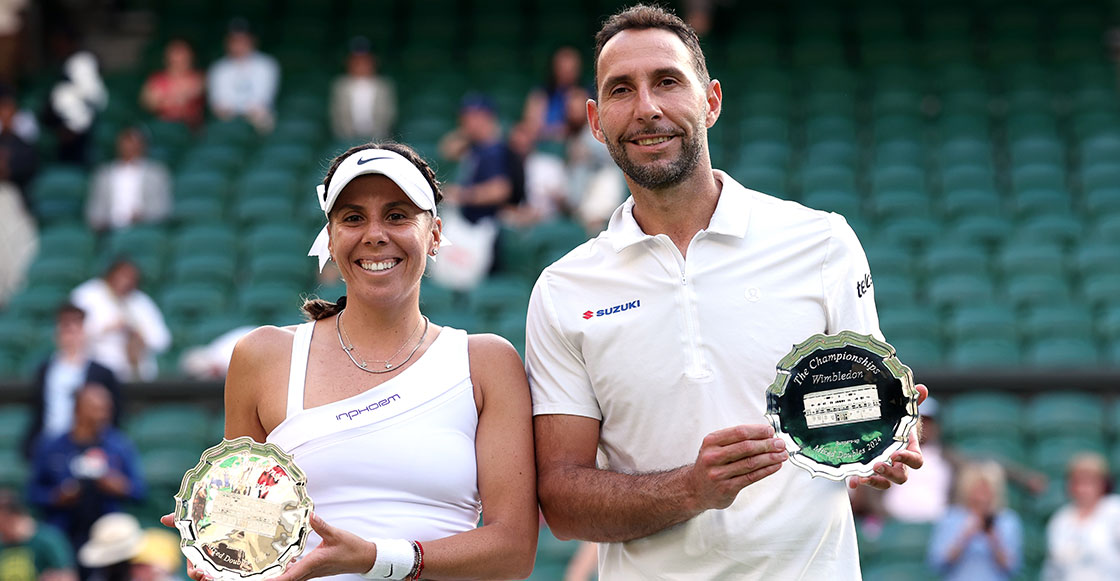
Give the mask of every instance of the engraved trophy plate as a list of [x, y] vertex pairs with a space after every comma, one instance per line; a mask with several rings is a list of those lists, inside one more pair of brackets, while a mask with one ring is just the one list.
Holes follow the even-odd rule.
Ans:
[[204, 451], [198, 465], [185, 474], [175, 500], [175, 523], [181, 534], [181, 550], [195, 566], [218, 581], [255, 581], [278, 576], [290, 560], [302, 553], [310, 527], [309, 522], [313, 504], [306, 492], [306, 478], [291, 457], [274, 444], [257, 442], [248, 437], [225, 441]]
[[767, 392], [767, 419], [786, 444], [790, 462], [816, 476], [839, 480], [852, 476], [870, 476], [875, 463], [888, 461], [890, 455], [907, 444], [909, 434], [918, 422], [918, 392], [914, 386], [911, 370], [897, 359], [893, 347], [868, 335], [843, 330], [837, 335], [818, 334], [797, 345], [778, 363], [777, 376]]

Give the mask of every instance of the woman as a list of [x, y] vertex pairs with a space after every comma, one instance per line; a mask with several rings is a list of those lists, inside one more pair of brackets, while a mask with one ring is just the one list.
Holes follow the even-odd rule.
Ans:
[[316, 547], [294, 563], [276, 581], [294, 581], [329, 575], [398, 579], [423, 578], [525, 578], [532, 570], [538, 528], [529, 392], [520, 357], [508, 342], [494, 335], [473, 335], [431, 323], [419, 310], [419, 291], [427, 257], [439, 253], [442, 222], [434, 215], [441, 196], [432, 169], [409, 148], [398, 144], [370, 144], [350, 149], [333, 161], [317, 197], [329, 221], [312, 250], [322, 264], [333, 258], [346, 282], [347, 296], [334, 303], [312, 299], [303, 306], [311, 321], [291, 328], [260, 327], [243, 338], [235, 348], [226, 382], [226, 438], [244, 436], [275, 443], [292, 454], [308, 477], [308, 492], [316, 504], [308, 546]]
[[966, 465], [962, 468], [957, 481], [956, 502], [936, 524], [933, 532], [929, 554], [929, 564], [944, 580], [977, 581], [1012, 579], [1021, 564], [1021, 526], [1018, 516], [1005, 506], [1005, 481], [1002, 468], [994, 460]]
[[1050, 580], [1077, 580], [1090, 581], [1120, 578], [1120, 496], [1110, 494], [1109, 470], [1105, 458], [1096, 453], [1080, 453], [1069, 462], [1067, 482], [1069, 496], [1072, 502], [1058, 510], [1047, 525], [1047, 560], [1044, 569], [1044, 578]]
[[164, 121], [181, 122], [193, 128], [200, 126], [203, 120], [203, 114], [205, 79], [202, 73], [194, 67], [194, 54], [190, 45], [183, 39], [173, 39], [166, 45], [164, 56], [165, 68], [150, 75], [142, 88], [140, 100], [145, 109]]

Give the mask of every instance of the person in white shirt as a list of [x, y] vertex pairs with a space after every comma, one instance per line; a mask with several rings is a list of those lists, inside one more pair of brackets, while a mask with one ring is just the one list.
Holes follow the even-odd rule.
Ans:
[[214, 115], [223, 121], [242, 116], [261, 133], [269, 133], [274, 125], [273, 103], [277, 93], [280, 79], [280, 69], [274, 58], [256, 50], [254, 37], [243, 20], [235, 19], [230, 25], [226, 40], [226, 56], [214, 63], [208, 72], [207, 85], [210, 106]]
[[172, 206], [172, 190], [170, 173], [164, 164], [146, 157], [146, 139], [139, 128], [131, 127], [119, 131], [117, 138], [117, 159], [98, 168], [91, 181], [91, 187], [86, 209], [87, 221], [91, 228], [98, 231], [125, 228], [140, 223], [157, 223], [169, 217]]
[[[853, 518], [844, 483], [812, 478], [807, 472], [783, 465], [788, 453], [764, 418], [766, 389], [776, 376], [775, 365], [793, 346], [813, 334], [850, 330], [880, 336], [866, 257], [845, 219], [746, 189], [725, 173], [711, 169], [706, 134], [721, 112], [722, 87], [709, 77], [696, 34], [677, 17], [661, 9], [638, 4], [608, 19], [596, 38], [596, 99], [586, 104], [591, 129], [624, 172], [632, 197], [616, 210], [605, 231], [544, 270], [533, 291], [527, 321], [527, 367], [533, 396], [540, 504], [547, 523], [556, 537], [598, 541], [600, 579], [859, 579], [860, 572]], [[883, 488], [906, 481], [906, 470], [922, 466], [916, 433], [905, 448], [873, 467], [876, 474], [847, 482]]]
[[85, 327], [91, 358], [104, 364], [122, 381], [152, 381], [159, 374], [155, 355], [168, 349], [171, 343], [170, 332], [158, 307], [152, 299], [138, 288], [140, 273], [136, 265], [126, 258], [120, 258], [113, 261], [103, 277], [88, 280], [74, 289], [70, 296], [71, 301], [86, 313]]
[[348, 140], [355, 139], [380, 140], [389, 137], [397, 116], [397, 99], [394, 84], [388, 79], [379, 75], [377, 59], [370, 49], [368, 39], [359, 36], [351, 41], [346, 74], [336, 79], [332, 84], [329, 110], [333, 132], [336, 138]]
[[1106, 459], [1098, 453], [1078, 453], [1069, 463], [1067, 482], [1071, 503], [1058, 510], [1051, 518], [1047, 526], [1047, 555], [1042, 577], [1045, 581], [1101, 581], [1120, 578], [1120, 495], [1110, 493], [1109, 471]]

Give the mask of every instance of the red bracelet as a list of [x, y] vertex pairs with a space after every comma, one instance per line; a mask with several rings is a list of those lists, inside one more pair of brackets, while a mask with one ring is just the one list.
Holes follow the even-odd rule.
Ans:
[[420, 579], [424, 565], [424, 553], [422, 545], [419, 541], [415, 541], [417, 547], [419, 551], [419, 563], [415, 577], [415, 579]]

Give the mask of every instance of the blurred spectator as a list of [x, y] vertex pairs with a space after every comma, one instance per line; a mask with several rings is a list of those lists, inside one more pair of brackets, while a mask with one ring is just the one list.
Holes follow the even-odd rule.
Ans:
[[35, 222], [25, 205], [18, 188], [12, 183], [4, 180], [4, 160], [0, 156], [0, 246], [4, 251], [0, 256], [0, 305], [6, 304], [7, 300], [23, 287], [27, 272], [38, 251], [38, 235]]
[[74, 565], [72, 548], [65, 536], [52, 526], [37, 522], [13, 492], [0, 489], [0, 579], [7, 581], [76, 581], [77, 575]]
[[597, 578], [598, 564], [598, 547], [597, 543], [585, 541], [580, 541], [578, 548], [569, 561], [565, 570], [563, 581], [589, 581]]
[[1070, 461], [1067, 476], [1068, 493], [1072, 502], [1058, 510], [1049, 521], [1047, 528], [1047, 556], [1042, 578], [1047, 581], [1103, 581], [1107, 579], [1120, 579], [1120, 496], [1112, 493], [1107, 463], [1104, 457], [1095, 453], [1080, 453]]
[[183, 555], [180, 549], [180, 535], [164, 529], [146, 528], [143, 534], [138, 552], [132, 559], [132, 581], [180, 581], [179, 572], [182, 566]]
[[524, 109], [523, 120], [533, 132], [536, 139], [543, 140], [560, 141], [564, 140], [567, 121], [566, 110], [569, 92], [575, 90], [582, 91], [585, 95], [587, 90], [580, 86], [581, 68], [581, 57], [579, 51], [572, 47], [565, 45], [554, 52], [551, 59], [549, 76], [544, 86], [534, 90], [527, 97]]
[[114, 425], [120, 425], [121, 400], [119, 382], [109, 369], [89, 358], [84, 330], [85, 314], [81, 309], [68, 302], [60, 306], [56, 313], [54, 338], [56, 350], [39, 367], [36, 373], [34, 384], [32, 419], [24, 444], [24, 450], [28, 459], [37, 441], [54, 439], [70, 431], [73, 426], [74, 395], [84, 384], [95, 383], [105, 386], [112, 396], [114, 407]]
[[585, 90], [575, 89], [569, 91], [566, 109], [566, 138], [565, 142], [567, 162], [566, 205], [590, 235], [602, 231], [613, 212], [626, 199], [627, 191], [623, 175], [611, 158], [607, 146], [594, 137], [587, 120], [587, 100], [589, 95]]
[[130, 581], [132, 577], [132, 568], [131, 559], [139, 553], [144, 536], [138, 520], [133, 516], [126, 513], [115, 512], [102, 515], [92, 524], [88, 541], [78, 549], [77, 554], [79, 564], [90, 571], [87, 580], [92, 581]]
[[54, 131], [58, 143], [57, 158], [60, 162], [89, 166], [90, 144], [93, 125], [100, 111], [104, 110], [108, 103], [109, 95], [101, 77], [97, 58], [89, 51], [79, 51], [70, 55], [63, 63], [63, 78], [51, 88], [44, 123]]
[[194, 53], [189, 43], [181, 39], [173, 39], [167, 44], [164, 54], [164, 68], [151, 74], [146, 81], [141, 91], [141, 105], [160, 120], [183, 123], [196, 129], [203, 122], [204, 110], [205, 77], [194, 65]]
[[919, 470], [911, 471], [905, 486], [893, 486], [883, 492], [883, 504], [887, 514], [895, 519], [907, 522], [935, 522], [941, 519], [948, 508], [953, 480], [955, 457], [942, 446], [940, 428], [937, 419], [939, 408], [938, 402], [929, 396], [919, 408], [921, 416], [920, 444], [923, 456], [923, 467]]
[[29, 212], [34, 211], [29, 196], [28, 187], [38, 168], [37, 154], [34, 144], [38, 136], [38, 128], [33, 115], [19, 109], [16, 96], [8, 86], [0, 85], [0, 182], [8, 181], [16, 186]]
[[554, 219], [566, 209], [566, 181], [564, 160], [561, 156], [546, 150], [548, 146], [538, 146], [531, 128], [523, 122], [514, 126], [510, 131], [508, 147], [513, 157], [511, 161], [512, 181], [515, 189], [523, 184], [523, 193], [514, 192], [512, 198], [524, 200], [522, 204], [507, 206], [501, 213], [500, 218], [503, 223], [524, 227], [543, 221]]
[[[104, 386], [92, 383], [84, 386], [75, 394], [74, 423], [70, 432], [54, 439], [41, 441], [33, 454], [29, 492], [30, 501], [41, 509], [45, 521], [57, 527], [67, 535], [73, 547], [81, 547], [89, 540], [92, 525], [103, 515], [121, 510], [123, 501], [141, 501], [146, 491], [140, 472], [139, 457], [133, 445], [122, 433], [111, 426], [113, 411], [112, 396]], [[83, 581], [88, 581], [91, 571], [86, 567], [79, 567], [79, 575]]]
[[928, 557], [930, 566], [945, 580], [962, 581], [1001, 581], [1013, 578], [1021, 565], [1022, 529], [1018, 515], [1005, 506], [1005, 482], [1003, 470], [994, 460], [963, 465], [959, 472], [955, 502], [934, 527]]
[[188, 348], [183, 351], [180, 360], [180, 369], [189, 377], [201, 380], [222, 380], [226, 375], [235, 345], [242, 337], [255, 328], [254, 326], [240, 326], [222, 334], [207, 344]]
[[116, 141], [116, 159], [97, 168], [91, 180], [91, 187], [86, 207], [87, 222], [91, 228], [98, 231], [126, 228], [135, 224], [159, 222], [167, 218], [172, 208], [171, 176], [164, 164], [146, 157], [146, 140], [142, 130], [129, 126], [118, 133]]
[[166, 350], [171, 344], [170, 332], [158, 307], [152, 299], [138, 288], [141, 273], [136, 265], [126, 258], [119, 258], [110, 265], [103, 277], [86, 281], [73, 290], [70, 297], [72, 302], [86, 313], [85, 327], [91, 357], [109, 368], [122, 381], [150, 381], [156, 377], [158, 370], [155, 355]]
[[[519, 204], [523, 199], [515, 197], [516, 190], [514, 180], [516, 157], [502, 138], [501, 128], [493, 101], [487, 96], [473, 93], [465, 96], [461, 104], [458, 128], [441, 139], [440, 150], [445, 158], [460, 161], [460, 174], [458, 183], [444, 188], [445, 199], [459, 207], [464, 218], [472, 223], [488, 218], [495, 218], [502, 208]], [[519, 193], [524, 194], [523, 183]]]
[[368, 39], [360, 37], [351, 40], [345, 75], [339, 77], [332, 83], [330, 101], [330, 114], [333, 132], [337, 139], [379, 141], [389, 137], [397, 114], [397, 99], [394, 85], [390, 80], [378, 74], [378, 62], [375, 55], [371, 52]]
[[257, 50], [254, 38], [244, 20], [235, 19], [230, 25], [225, 41], [226, 55], [211, 66], [208, 73], [207, 88], [211, 110], [216, 117], [226, 120], [242, 116], [261, 133], [269, 133], [275, 124], [273, 106], [280, 79], [280, 70], [274, 58]]
[[28, 0], [0, 0], [0, 83], [5, 83], [13, 86], [17, 83], [20, 71], [21, 58], [21, 32], [23, 28], [23, 12], [28, 4]]

